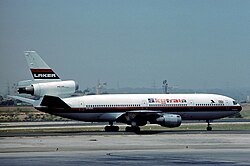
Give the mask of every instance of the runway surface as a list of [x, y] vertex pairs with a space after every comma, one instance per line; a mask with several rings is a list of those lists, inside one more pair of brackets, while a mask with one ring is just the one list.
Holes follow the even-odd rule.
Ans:
[[139, 134], [120, 132], [108, 133], [100, 131], [78, 132], [34, 133], [19, 133], [19, 135], [4, 135], [1, 132], [0, 143], [0, 165], [51, 165], [55, 166], [70, 165], [86, 165], [90, 166], [99, 165], [141, 165], [145, 166], [160, 165], [234, 165], [250, 165], [250, 130], [237, 130], [233, 131], [219, 130], [212, 131], [196, 130], [187, 131], [182, 130], [164, 131], [144, 131]]
[[[65, 121], [61, 122], [12, 122], [0, 123], [0, 137], [5, 137], [38, 136], [52, 136], [87, 135], [136, 135], [132, 132], [124, 132], [126, 125], [122, 124], [118, 124], [121, 130], [118, 132], [104, 132], [104, 127], [108, 123], [95, 123], [72, 121]], [[206, 123], [202, 122], [198, 122], [196, 121], [187, 123], [187, 122], [183, 123], [184, 128], [180, 129], [180, 127], [171, 129], [169, 128], [160, 127], [159, 125], [147, 125], [147, 128], [142, 130], [138, 135], [167, 134], [250, 134], [250, 120], [238, 120], [240, 121], [232, 120], [228, 121], [226, 120], [217, 122], [213, 122], [212, 126], [215, 125], [215, 127], [212, 132], [206, 131]], [[234, 129], [228, 126], [232, 125], [232, 124], [236, 125], [240, 125], [240, 127]], [[195, 128], [200, 125], [199, 129]], [[218, 127], [221, 125], [226, 127]], [[226, 130], [227, 127], [230, 130]], [[242, 130], [237, 130], [240, 128]]]
[[249, 165], [250, 161], [250, 143], [249, 134], [231, 134], [227, 135], [223, 134], [173, 134], [155, 135], [84, 135], [62, 136], [6, 137], [0, 138], [0, 157], [1, 165], [90, 165], [149, 165], [189, 165], [193, 164], [200, 165]]

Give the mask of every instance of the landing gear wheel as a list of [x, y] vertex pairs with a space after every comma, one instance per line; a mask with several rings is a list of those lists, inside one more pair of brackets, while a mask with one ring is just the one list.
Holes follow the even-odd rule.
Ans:
[[210, 125], [211, 120], [206, 120], [207, 124], [208, 122], [207, 131], [212, 131], [211, 123]]
[[132, 127], [128, 126], [125, 128], [126, 133], [127, 132], [132, 132]]
[[115, 132], [119, 131], [119, 126], [105, 126], [105, 131], [108, 132]]
[[210, 126], [208, 126], [207, 129], [207, 131], [212, 131], [212, 127]]
[[140, 131], [140, 127], [136, 126], [127, 126], [125, 129], [126, 132], [132, 132], [139, 133]]
[[136, 126], [134, 127], [132, 127], [134, 132], [137, 133], [141, 132], [140, 131], [140, 127]]

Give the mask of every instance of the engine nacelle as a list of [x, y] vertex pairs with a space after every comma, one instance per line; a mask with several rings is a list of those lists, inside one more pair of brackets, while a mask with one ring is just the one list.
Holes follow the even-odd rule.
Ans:
[[60, 97], [66, 96], [70, 96], [74, 94], [79, 87], [77, 83], [75, 81], [71, 80], [69, 81], [62, 81], [52, 82], [40, 83], [32, 84], [31, 86], [23, 87], [19, 88], [18, 91], [19, 93], [30, 94], [34, 96], [40, 96], [40, 97], [45, 95], [62, 96]]
[[164, 127], [168, 127], [172, 128], [175, 127], [179, 127], [181, 125], [182, 119], [180, 115], [172, 114], [165, 114], [160, 117], [156, 119], [156, 123], [159, 124]]

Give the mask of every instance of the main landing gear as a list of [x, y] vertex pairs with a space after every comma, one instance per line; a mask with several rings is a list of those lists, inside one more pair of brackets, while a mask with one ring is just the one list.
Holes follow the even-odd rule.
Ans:
[[138, 126], [127, 126], [125, 129], [126, 132], [132, 132], [139, 133], [140, 131], [140, 127]]
[[126, 132], [132, 132], [139, 133], [140, 132], [140, 128], [137, 124], [136, 122], [131, 122], [131, 126], [127, 126], [125, 129]]
[[105, 126], [105, 128], [104, 128], [106, 132], [118, 132], [119, 130], [119, 126], [113, 126], [113, 122], [109, 122], [109, 125], [111, 126]]
[[211, 123], [210, 125], [211, 120], [206, 120], [207, 124], [208, 122], [207, 131], [212, 131]]

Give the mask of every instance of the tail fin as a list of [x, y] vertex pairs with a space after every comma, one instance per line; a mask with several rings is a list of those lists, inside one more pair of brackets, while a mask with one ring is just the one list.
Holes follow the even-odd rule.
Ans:
[[49, 82], [52, 81], [59, 81], [61, 80], [58, 76], [43, 60], [35, 51], [25, 51], [25, 56], [32, 74], [34, 81], [38, 81], [45, 80]]

